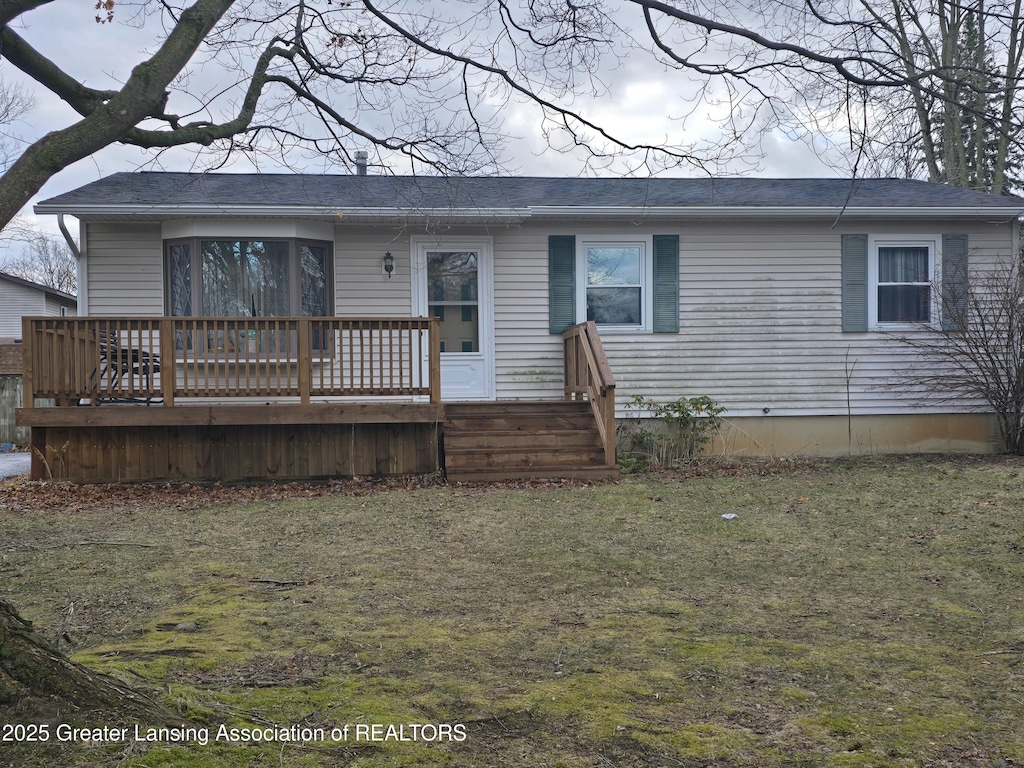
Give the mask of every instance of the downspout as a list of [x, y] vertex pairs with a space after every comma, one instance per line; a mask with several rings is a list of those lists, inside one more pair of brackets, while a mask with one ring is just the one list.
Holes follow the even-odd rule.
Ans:
[[76, 260], [77, 265], [78, 303], [77, 315], [88, 315], [87, 296], [84, 289], [86, 277], [80, 248], [71, 235], [66, 225], [63, 213], [58, 213], [57, 218], [59, 228]]
[[70, 234], [64, 220], [64, 214], [60, 213], [58, 216], [58, 225], [68, 245], [75, 257], [79, 260], [81, 259], [81, 253], [79, 247]]

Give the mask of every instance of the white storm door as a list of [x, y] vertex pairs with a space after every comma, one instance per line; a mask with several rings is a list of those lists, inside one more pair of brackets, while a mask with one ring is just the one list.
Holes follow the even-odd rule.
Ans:
[[441, 350], [441, 397], [446, 401], [494, 399], [493, 285], [492, 246], [488, 238], [443, 237], [419, 237], [413, 239], [414, 290], [413, 305], [415, 315], [437, 317], [440, 322]]

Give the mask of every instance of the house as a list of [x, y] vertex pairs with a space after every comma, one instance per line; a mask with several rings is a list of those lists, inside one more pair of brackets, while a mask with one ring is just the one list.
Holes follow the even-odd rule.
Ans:
[[15, 422], [15, 411], [21, 402], [21, 379], [22, 351], [20, 341], [22, 334], [22, 315], [73, 316], [77, 313], [77, 301], [76, 296], [0, 271], [0, 444], [8, 443], [25, 444], [28, 439], [28, 429], [17, 428]]
[[[138, 428], [122, 411], [166, 428], [182, 427], [184, 401], [221, 408], [223, 394], [251, 395], [248, 415], [204, 417], [205, 443], [225, 417], [253, 426], [260, 406], [265, 425], [299, 418], [348, 424], [358, 406], [377, 431], [371, 472], [398, 468], [394, 456], [409, 448], [380, 442], [382, 425], [422, 418], [418, 442], [446, 434], [443, 447], [405, 468], [458, 461], [459, 423], [504, 413], [472, 440], [479, 477], [508, 472], [495, 456], [508, 453], [519, 475], [551, 473], [567, 436], [552, 432], [515, 447], [511, 437], [526, 426], [569, 417], [541, 412], [514, 415], [515, 408], [562, 400], [594, 402], [614, 393], [614, 416], [622, 419], [633, 394], [664, 401], [706, 394], [727, 408], [727, 425], [718, 448], [736, 453], [829, 455], [889, 451], [992, 451], [993, 420], [970, 403], [911, 403], [895, 377], [907, 370], [912, 354], [892, 339], [892, 330], [922, 332], [942, 321], [932, 284], [955, 280], [1017, 252], [1024, 201], [913, 180], [883, 179], [473, 178], [154, 173], [123, 172], [38, 204], [37, 214], [73, 215], [80, 221], [82, 312], [91, 318], [149, 318], [131, 356], [116, 367], [132, 381], [131, 409], [36, 409], [22, 418], [53, 431], [48, 446], [103, 420], [105, 429]], [[357, 358], [381, 375], [429, 358], [438, 366], [439, 392], [427, 385], [432, 369], [409, 373], [408, 385], [317, 389], [306, 381], [329, 369], [352, 385]], [[379, 353], [341, 349], [342, 325], [270, 325], [283, 317], [360, 318]], [[300, 362], [282, 374], [286, 388], [225, 388], [225, 381], [258, 360], [270, 365], [292, 357]], [[248, 474], [315, 473], [340, 460], [304, 456], [293, 465], [215, 470]], [[385, 341], [384, 318], [429, 319], [396, 347]], [[132, 471], [131, 448], [124, 446], [105, 476]], [[234, 360], [196, 387], [199, 357], [208, 365]], [[295, 340], [299, 351], [267, 353], [270, 337]], [[606, 448], [614, 417], [593, 405]], [[614, 447], [592, 463], [607, 470], [614, 462]], [[43, 337], [72, 348], [55, 325]], [[84, 343], [101, 352], [95, 324]], [[174, 474], [165, 454], [155, 475]], [[108, 446], [123, 430], [93, 437]], [[61, 392], [43, 387], [36, 395], [61, 398]], [[71, 391], [75, 403], [97, 388]], [[162, 373], [147, 363], [162, 353]]]
[[21, 318], [26, 315], [73, 316], [77, 314], [77, 300], [75, 296], [35, 282], [2, 272], [0, 272], [0, 340], [6, 341], [21, 338], [22, 332]]

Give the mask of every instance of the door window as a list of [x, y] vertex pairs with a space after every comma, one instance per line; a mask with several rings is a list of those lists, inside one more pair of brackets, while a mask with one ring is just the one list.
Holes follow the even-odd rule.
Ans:
[[480, 352], [479, 325], [478, 252], [470, 250], [466, 251], [427, 251], [427, 278], [429, 314], [440, 319], [440, 329], [442, 349], [447, 352], [467, 352], [476, 353]]

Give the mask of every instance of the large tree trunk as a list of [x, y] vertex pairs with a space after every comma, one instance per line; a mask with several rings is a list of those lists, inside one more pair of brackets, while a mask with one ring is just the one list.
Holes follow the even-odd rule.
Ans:
[[57, 713], [78, 716], [88, 713], [116, 714], [149, 725], [180, 723], [182, 719], [174, 716], [146, 694], [132, 689], [110, 676], [95, 672], [70, 660], [33, 631], [32, 623], [22, 618], [13, 606], [0, 599], [0, 708], [17, 706], [19, 711], [35, 711], [40, 714]]

